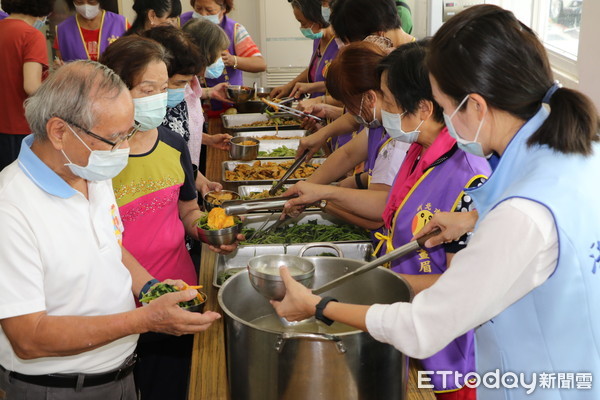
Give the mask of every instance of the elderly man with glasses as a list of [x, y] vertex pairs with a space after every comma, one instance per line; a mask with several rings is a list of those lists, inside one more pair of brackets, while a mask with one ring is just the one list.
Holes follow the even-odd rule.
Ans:
[[220, 316], [215, 312], [191, 313], [180, 309], [177, 303], [192, 299], [198, 294], [194, 289], [163, 295], [145, 307], [136, 308], [134, 300], [153, 278], [121, 245], [122, 225], [110, 180], [125, 167], [129, 150], [128, 140], [135, 132], [131, 95], [119, 77], [106, 67], [92, 61], [77, 61], [63, 67], [50, 77], [26, 103], [26, 116], [33, 133], [24, 139], [18, 159], [0, 173], [0, 307], [0, 398], [17, 399], [50, 397], [64, 399], [136, 399], [135, 389], [131, 372], [135, 361], [134, 351], [139, 334], [151, 331], [179, 335], [203, 331]]

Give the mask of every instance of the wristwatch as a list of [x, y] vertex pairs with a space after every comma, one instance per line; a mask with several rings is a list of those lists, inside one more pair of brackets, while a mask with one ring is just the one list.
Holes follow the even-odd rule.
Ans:
[[316, 306], [315, 318], [329, 326], [333, 324], [334, 321], [328, 318], [323, 315], [323, 312], [328, 303], [332, 301], [338, 302], [338, 300], [334, 298], [328, 296], [321, 299], [321, 300]]
[[318, 203], [318, 207], [323, 210], [327, 207], [328, 201], [326, 200], [322, 200]]

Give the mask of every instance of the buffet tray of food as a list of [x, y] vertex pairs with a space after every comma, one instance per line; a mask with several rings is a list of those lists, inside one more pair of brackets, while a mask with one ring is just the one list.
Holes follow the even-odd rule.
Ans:
[[229, 133], [233, 133], [241, 131], [263, 131], [266, 129], [278, 131], [281, 130], [298, 130], [300, 127], [300, 122], [298, 119], [291, 117], [287, 114], [278, 113], [270, 115], [259, 113], [249, 113], [245, 114], [233, 114], [229, 115], [225, 114], [221, 116], [224, 129]]
[[281, 141], [294, 140], [298, 140], [308, 135], [306, 130], [289, 130], [281, 131], [277, 132], [276, 130], [261, 130], [259, 131], [244, 131], [234, 132], [232, 136], [236, 137], [240, 136], [245, 137], [249, 137], [257, 139], [260, 141], [265, 141], [276, 140]]
[[[273, 159], [269, 160], [261, 160], [245, 162], [243, 161], [226, 161], [222, 163], [222, 181], [226, 183], [253, 184], [269, 184], [282, 178], [286, 171], [293, 163], [294, 159]], [[311, 160], [307, 163], [303, 163], [294, 173], [287, 182], [294, 182], [308, 178], [317, 168], [325, 162], [325, 158], [316, 158]]]
[[[302, 244], [281, 245], [277, 244], [272, 245], [250, 246], [241, 246], [233, 253], [226, 255], [217, 255], [214, 269], [213, 286], [220, 288], [223, 283], [230, 277], [241, 271], [246, 273], [246, 268], [249, 260], [254, 257], [266, 254], [282, 254], [299, 255], [300, 251], [306, 246]], [[310, 248], [305, 251], [304, 256], [330, 256], [335, 257], [339, 256], [346, 258], [368, 262], [373, 259], [372, 254], [373, 248], [371, 243], [339, 243], [334, 245], [342, 251], [341, 256], [335, 248], [331, 248], [328, 243], [313, 243]]]

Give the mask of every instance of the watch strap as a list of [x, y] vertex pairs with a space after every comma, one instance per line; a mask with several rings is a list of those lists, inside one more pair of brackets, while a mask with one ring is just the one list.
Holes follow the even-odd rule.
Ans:
[[320, 302], [316, 305], [315, 318], [329, 326], [333, 324], [334, 321], [328, 318], [323, 315], [323, 312], [328, 303], [332, 301], [338, 302], [338, 300], [332, 297], [327, 296], [327, 297], [322, 298]]
[[139, 295], [138, 300], [142, 299], [145, 295], [150, 289], [150, 288], [156, 284], [160, 283], [160, 281], [156, 279], [152, 279], [147, 282], [146, 283], [142, 288]]

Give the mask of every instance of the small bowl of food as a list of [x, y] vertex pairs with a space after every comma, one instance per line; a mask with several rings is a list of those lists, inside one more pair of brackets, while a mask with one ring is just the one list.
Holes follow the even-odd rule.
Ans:
[[229, 154], [231, 159], [236, 160], [249, 161], [254, 160], [258, 157], [258, 153], [259, 145], [260, 141], [258, 139], [249, 137], [240, 137], [242, 136], [231, 139], [230, 143], [230, 147]]
[[203, 196], [203, 203], [206, 211], [211, 211], [214, 207], [218, 207], [222, 206], [225, 202], [240, 199], [241, 197], [237, 192], [233, 191], [225, 190], [219, 191], [211, 191], [207, 193]]
[[[169, 284], [160, 282], [150, 288], [140, 300], [141, 305], [147, 305], [152, 301], [165, 294], [193, 288], [194, 289], [198, 289], [203, 286], [186, 286], [180, 289], [179, 287]], [[180, 302], [179, 305], [183, 310], [202, 313], [208, 296], [205, 293], [198, 291], [198, 295], [194, 299], [184, 302]]]
[[236, 103], [243, 103], [253, 98], [255, 94], [254, 88], [249, 87], [245, 86], [235, 85], [229, 85], [227, 88], [227, 95], [229, 99]]
[[223, 208], [215, 207], [207, 214], [196, 221], [196, 223], [199, 239], [203, 242], [216, 247], [233, 244], [237, 240], [237, 236], [241, 231], [242, 222], [240, 218], [236, 216], [228, 216]]
[[270, 254], [254, 257], [249, 260], [247, 268], [252, 286], [267, 299], [276, 300], [280, 300], [284, 298], [286, 290], [282, 279], [280, 275], [280, 268], [285, 265], [294, 279], [310, 289], [313, 283], [315, 268], [313, 263], [307, 259], [301, 257], [290, 255], [274, 255]]

